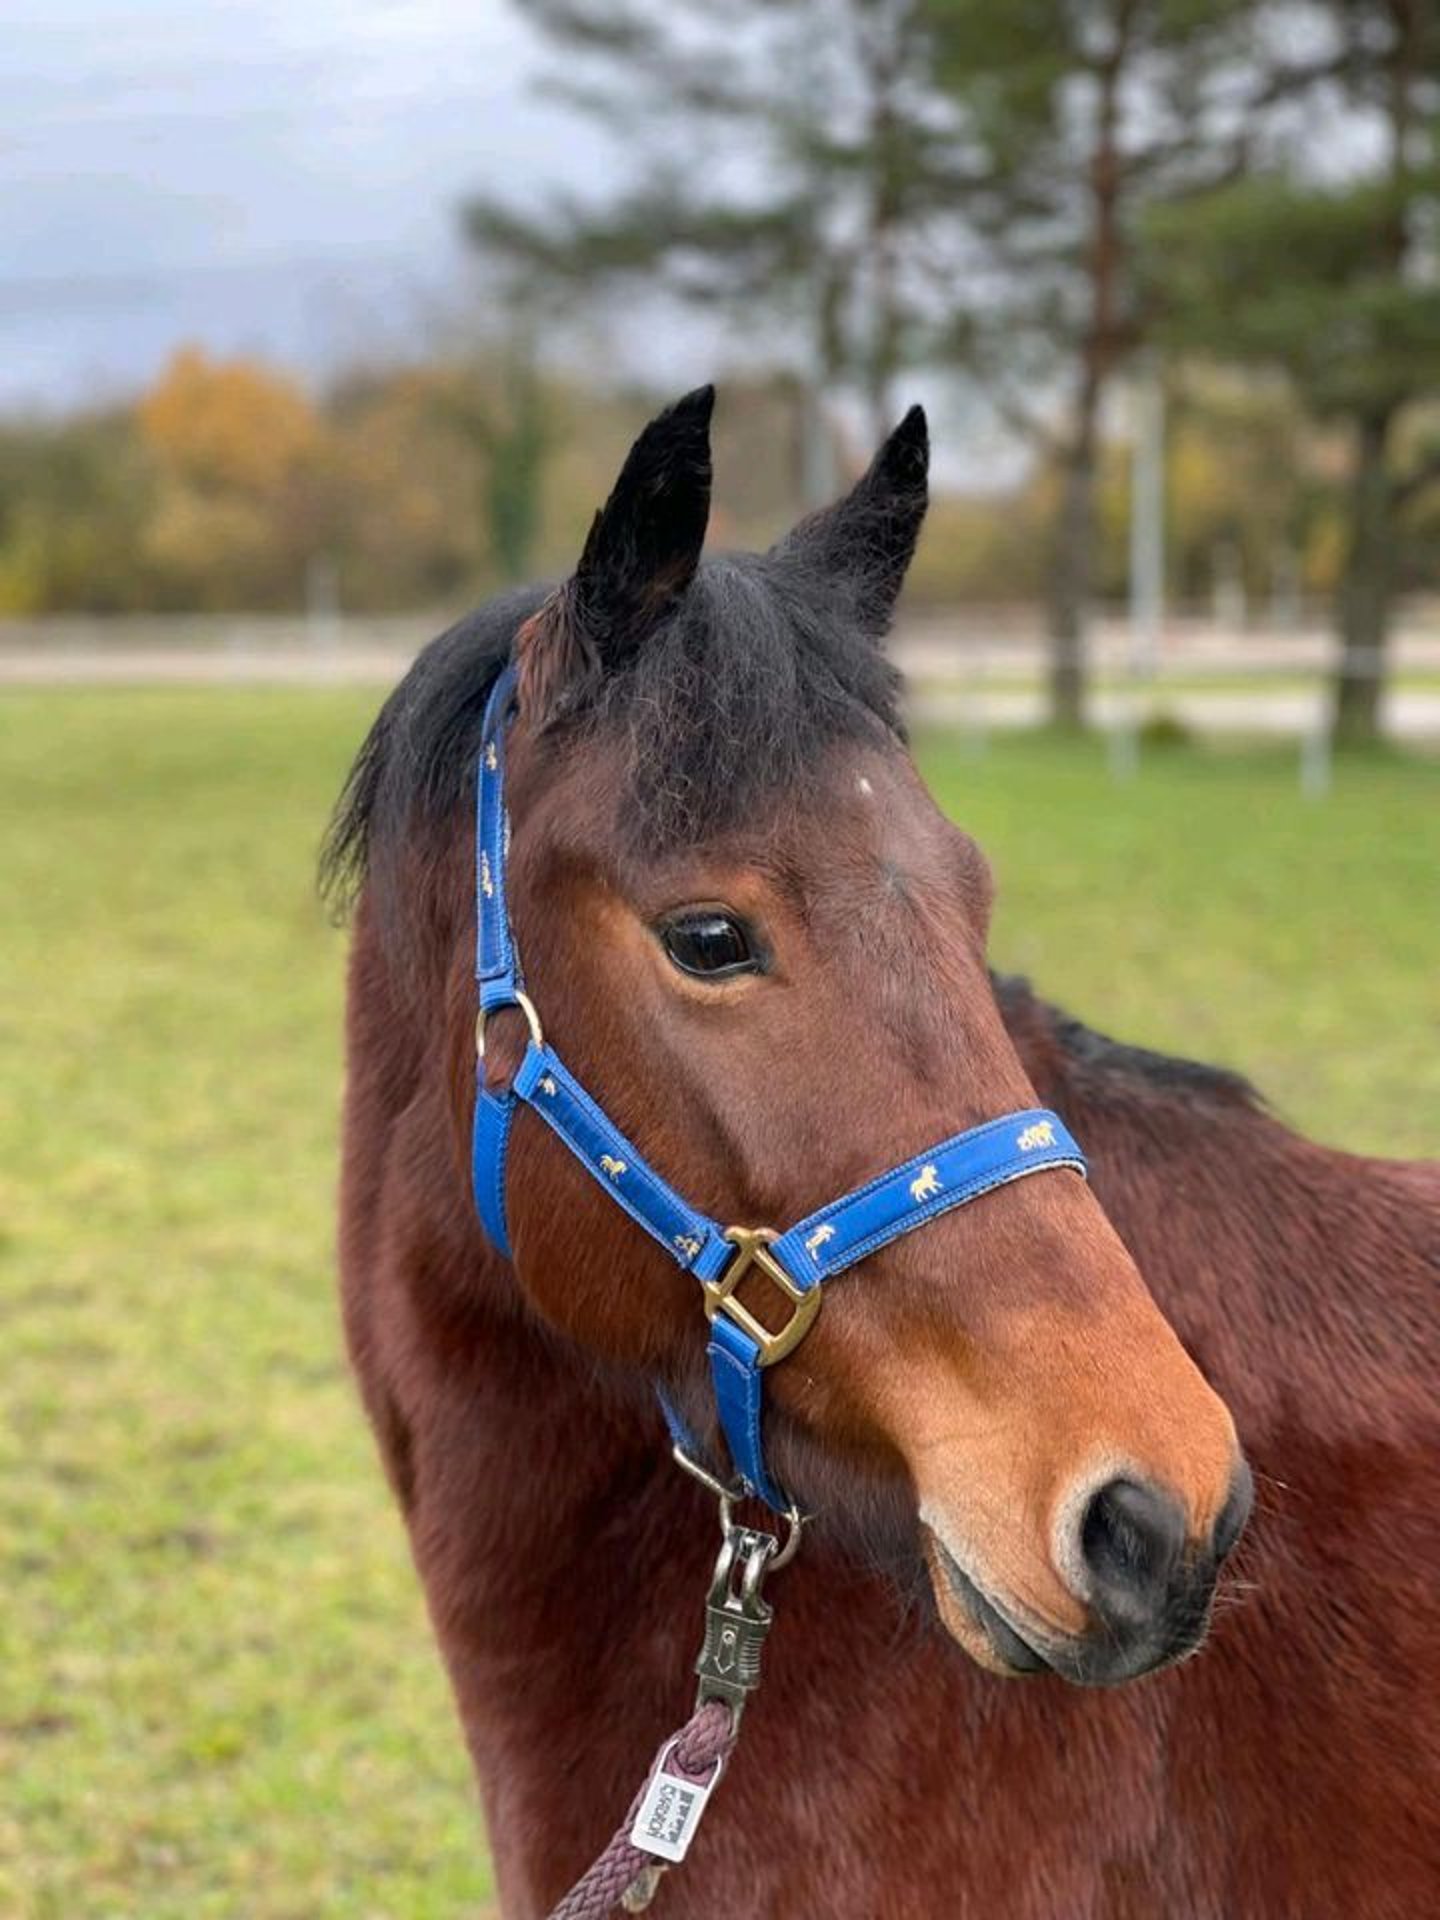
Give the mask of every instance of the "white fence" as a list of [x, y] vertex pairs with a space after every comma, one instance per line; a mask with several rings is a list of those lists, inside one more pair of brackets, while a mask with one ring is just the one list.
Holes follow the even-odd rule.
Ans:
[[[421, 645], [446, 623], [443, 614], [364, 618], [322, 614], [307, 616], [183, 616], [0, 622], [0, 685], [89, 684], [388, 684], [398, 678]], [[1328, 730], [1337, 645], [1323, 630], [1240, 632], [1193, 619], [1162, 626], [1138, 661], [1126, 622], [1101, 619], [1089, 639], [1090, 719], [1110, 737], [1112, 766], [1119, 778], [1137, 769], [1150, 725], [1162, 719], [1191, 734], [1281, 738], [1296, 743], [1302, 780], [1309, 791], [1322, 791], [1329, 779]], [[958, 727], [979, 750], [991, 733], [1040, 725], [1045, 717], [1046, 647], [1034, 612], [1011, 609], [982, 613], [969, 609], [910, 616], [899, 625], [891, 649], [907, 676], [911, 715], [917, 722]], [[1440, 749], [1440, 610], [1423, 605], [1407, 611], [1392, 640], [1381, 720], [1386, 735], [1408, 744]]]

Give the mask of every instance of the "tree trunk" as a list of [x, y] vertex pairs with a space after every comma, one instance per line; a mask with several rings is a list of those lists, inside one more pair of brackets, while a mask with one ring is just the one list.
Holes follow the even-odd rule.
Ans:
[[1085, 642], [1094, 568], [1096, 467], [1100, 411], [1106, 383], [1121, 352], [1120, 280], [1123, 242], [1119, 215], [1123, 179], [1119, 146], [1120, 86], [1130, 55], [1136, 0], [1119, 0], [1114, 11], [1112, 44], [1092, 68], [1097, 86], [1095, 139], [1089, 162], [1090, 228], [1085, 249], [1090, 308], [1080, 349], [1080, 373], [1070, 434], [1062, 459], [1062, 490], [1049, 585], [1050, 721], [1056, 727], [1073, 730], [1083, 726], [1086, 671]]
[[868, 88], [867, 133], [869, 176], [864, 282], [869, 307], [863, 345], [865, 391], [872, 443], [878, 445], [895, 425], [893, 388], [900, 361], [901, 338], [898, 247], [899, 229], [904, 209], [903, 158], [900, 149], [898, 90], [905, 54], [905, 38], [911, 24], [910, 0], [891, 0], [889, 5], [857, 9], [858, 54]]
[[842, 380], [847, 364], [847, 344], [843, 319], [847, 277], [831, 263], [819, 263], [812, 289], [813, 346], [809, 362], [798, 373], [797, 489], [802, 507], [807, 513], [831, 504], [841, 486], [843, 477], [839, 461], [835, 425], [829, 411], [830, 397]]
[[1087, 393], [1082, 397], [1074, 435], [1065, 452], [1062, 467], [1062, 490], [1049, 586], [1049, 716], [1052, 726], [1077, 731], [1085, 722], [1085, 641], [1091, 591], [1096, 524], [1095, 501], [1096, 427], [1094, 408]]
[[484, 490], [485, 513], [491, 553], [502, 581], [509, 585], [530, 577], [533, 550], [539, 528], [545, 462], [550, 448], [540, 376], [527, 348], [522, 347], [511, 353], [507, 361], [505, 413], [499, 426], [490, 426]]
[[1360, 424], [1350, 493], [1348, 553], [1339, 595], [1340, 657], [1334, 689], [1332, 733], [1337, 745], [1365, 745], [1377, 740], [1393, 589], [1394, 506], [1387, 460], [1390, 413], [1367, 416]]
[[[1396, 497], [1387, 462], [1391, 426], [1399, 405], [1397, 401], [1360, 417], [1350, 495], [1348, 552], [1339, 597], [1341, 652], [1333, 698], [1332, 737], [1338, 746], [1360, 746], [1378, 741], [1393, 590]], [[1390, 181], [1395, 190], [1394, 213], [1381, 234], [1397, 284], [1404, 277], [1409, 246], [1411, 143], [1416, 121], [1414, 87], [1421, 69], [1422, 6], [1415, 0], [1392, 0], [1389, 8], [1392, 42], [1386, 62]]]

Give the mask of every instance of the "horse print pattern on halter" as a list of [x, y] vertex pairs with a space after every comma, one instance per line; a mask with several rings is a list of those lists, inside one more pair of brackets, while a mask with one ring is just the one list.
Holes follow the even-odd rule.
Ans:
[[[910, 1183], [910, 1192], [912, 1200], [918, 1204], [940, 1192], [943, 1188], [934, 1164], [927, 1163], [922, 1169], [920, 1175]], [[1022, 1145], [1025, 1136], [1021, 1135]]]

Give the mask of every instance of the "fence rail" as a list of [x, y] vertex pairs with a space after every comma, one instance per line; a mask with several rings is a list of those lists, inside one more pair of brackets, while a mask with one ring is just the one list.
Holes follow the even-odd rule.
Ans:
[[[420, 647], [445, 624], [445, 616], [419, 613], [392, 617], [188, 615], [0, 621], [0, 686], [179, 684], [388, 684], [398, 678]], [[1297, 742], [1306, 791], [1322, 791], [1329, 781], [1328, 728], [1338, 650], [1324, 629], [1237, 631], [1198, 619], [1169, 621], [1138, 663], [1128, 623], [1101, 619], [1090, 637], [1090, 718], [1110, 736], [1112, 764], [1120, 777], [1136, 770], [1150, 726], [1161, 720], [1193, 734], [1252, 736]], [[1044, 721], [1046, 652], [1037, 616], [1029, 610], [1005, 609], [914, 613], [896, 630], [891, 649], [907, 677], [911, 715], [917, 722], [962, 728], [979, 748], [992, 732], [1036, 726]], [[1440, 609], [1424, 602], [1405, 611], [1389, 648], [1381, 720], [1386, 735], [1406, 743], [1440, 749]], [[1383, 663], [1375, 659], [1350, 662], [1352, 671], [1375, 674]]]

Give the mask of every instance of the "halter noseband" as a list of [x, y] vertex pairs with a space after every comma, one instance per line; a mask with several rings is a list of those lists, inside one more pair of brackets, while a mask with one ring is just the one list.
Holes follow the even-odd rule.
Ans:
[[[1008, 1182], [1054, 1167], [1087, 1171], [1082, 1152], [1057, 1115], [1045, 1109], [1016, 1111], [953, 1136], [816, 1211], [782, 1233], [754, 1227], [723, 1227], [692, 1206], [649, 1165], [545, 1043], [537, 1011], [526, 993], [505, 898], [509, 826], [504, 800], [505, 735], [515, 711], [515, 671], [507, 665], [491, 692], [484, 717], [477, 780], [477, 1079], [472, 1158], [474, 1197], [485, 1231], [498, 1251], [510, 1258], [505, 1199], [507, 1150], [516, 1101], [524, 1101], [550, 1127], [609, 1196], [701, 1285], [710, 1331], [708, 1353], [719, 1419], [736, 1469], [762, 1500], [781, 1513], [790, 1505], [767, 1471], [762, 1444], [763, 1369], [790, 1354], [812, 1325], [821, 1305], [823, 1283], [903, 1234]], [[507, 1090], [491, 1093], [484, 1081], [484, 1034], [487, 1015], [506, 1006], [520, 1009], [530, 1028], [527, 1050]], [[758, 1269], [789, 1308], [785, 1324], [772, 1333], [735, 1295], [740, 1280]], [[665, 1394], [660, 1399], [677, 1446], [691, 1439]]]

